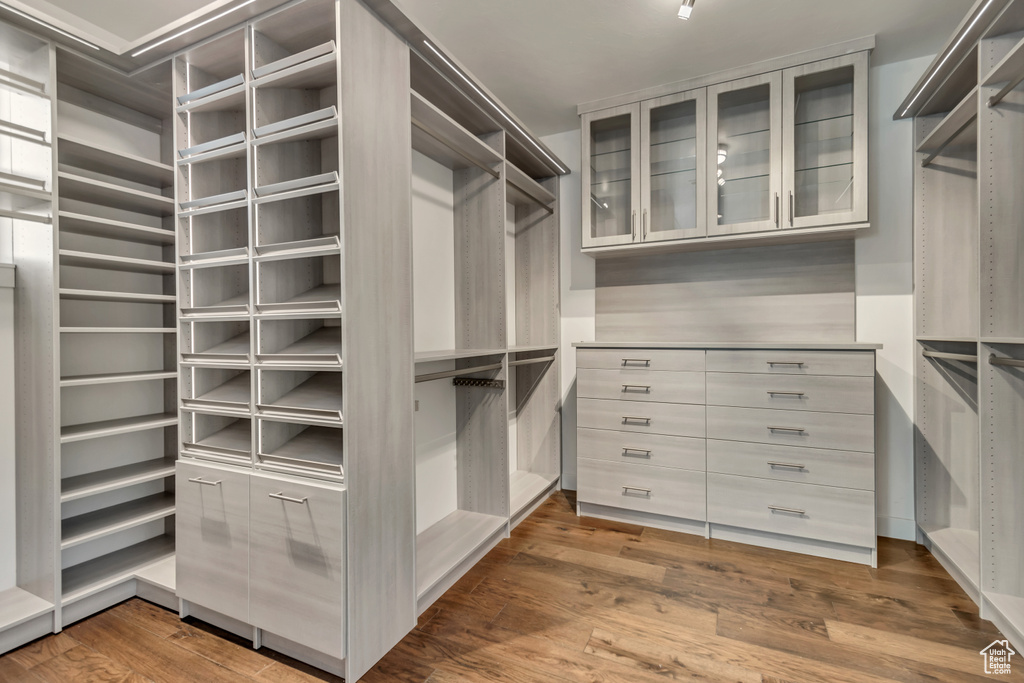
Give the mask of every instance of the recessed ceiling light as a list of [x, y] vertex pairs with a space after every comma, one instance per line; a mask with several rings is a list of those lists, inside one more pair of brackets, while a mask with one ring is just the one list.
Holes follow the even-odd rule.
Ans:
[[678, 13], [678, 17], [684, 20], [688, 20], [692, 13], [695, 2], [695, 0], [683, 0], [682, 4]]

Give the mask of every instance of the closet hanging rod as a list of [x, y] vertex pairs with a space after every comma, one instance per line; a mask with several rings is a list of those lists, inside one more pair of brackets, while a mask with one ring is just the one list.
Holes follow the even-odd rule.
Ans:
[[1017, 87], [1020, 83], [1024, 82], [1024, 72], [1011, 80], [996, 94], [989, 98], [987, 105], [991, 108], [997, 106], [1005, 97], [1008, 94]]
[[976, 115], [970, 118], [951, 135], [937, 148], [928, 155], [921, 163], [922, 167], [927, 167], [935, 159], [965, 130], [975, 121]]
[[412, 124], [435, 140], [454, 152], [474, 166], [488, 173], [496, 179], [500, 179], [500, 173], [473, 159], [468, 155], [464, 153], [460, 150], [450, 145], [441, 137], [415, 119], [412, 119]]
[[500, 370], [503, 366], [502, 362], [488, 365], [459, 369], [448, 371], [419, 375], [415, 377], [415, 382], [418, 383], [441, 379], [458, 377], [474, 373], [487, 371]]
[[942, 352], [924, 350], [926, 351], [922, 351], [922, 355], [927, 358], [961, 361], [971, 363], [977, 363], [978, 359], [977, 355]]
[[556, 357], [554, 355], [550, 356], [542, 357], [531, 359], [509, 361], [509, 366], [517, 366], [544, 363], [549, 363], [554, 361]]
[[1024, 368], [1024, 360], [1011, 358], [998, 357], [991, 353], [990, 358], [990, 362], [992, 365]]

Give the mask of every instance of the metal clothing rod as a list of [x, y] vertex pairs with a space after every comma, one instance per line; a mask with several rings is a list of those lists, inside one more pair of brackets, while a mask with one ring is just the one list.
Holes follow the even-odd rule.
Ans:
[[1024, 82], [1024, 73], [1023, 73], [1011, 80], [997, 93], [991, 97], [989, 99], [987, 103], [990, 108], [996, 106], [1004, 99], [1007, 94], [1013, 90], [1022, 82]]
[[504, 364], [498, 363], [483, 366], [479, 366], [442, 372], [425, 374], [416, 376], [415, 381], [417, 383], [448, 378], [458, 377], [478, 372], [497, 370], [502, 368]]
[[992, 365], [1024, 368], [1024, 360], [1010, 358], [998, 357], [993, 354], [990, 357], [990, 362]]
[[517, 366], [542, 363], [549, 363], [555, 361], [555, 356], [548, 356], [544, 357], [523, 360], [509, 361], [508, 366]]
[[922, 167], [926, 167], [945, 150], [946, 147], [954, 140], [975, 121], [976, 116], [972, 116], [964, 125], [959, 128], [951, 135], [934, 151], [925, 158], [922, 162]]
[[500, 173], [473, 159], [460, 150], [450, 145], [443, 139], [433, 131], [424, 125], [412, 118], [412, 124], [437, 141], [463, 158], [474, 166], [486, 172], [495, 178], [500, 180]]
[[978, 359], [977, 355], [942, 352], [925, 350], [921, 352], [924, 357], [930, 358], [962, 361], [970, 363], [977, 363]]

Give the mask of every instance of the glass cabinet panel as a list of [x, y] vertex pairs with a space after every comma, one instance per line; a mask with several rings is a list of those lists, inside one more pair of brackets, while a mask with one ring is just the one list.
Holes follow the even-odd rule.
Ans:
[[644, 104], [642, 140], [644, 157], [642, 237], [644, 241], [655, 241], [702, 236], [706, 234], [703, 187], [698, 176], [698, 163], [702, 164], [705, 146], [705, 108], [703, 90], [696, 93], [663, 98]]
[[771, 89], [769, 83], [753, 87], [720, 94], [718, 105], [718, 132], [716, 152], [717, 167], [716, 178], [718, 201], [717, 224], [728, 225], [771, 220], [772, 207], [771, 186], [772, 155], [771, 134]]
[[636, 196], [635, 159], [638, 153], [636, 118], [631, 110], [623, 113], [590, 121], [588, 127], [589, 157], [589, 239], [585, 241], [592, 245], [627, 243], [633, 241], [636, 230]]

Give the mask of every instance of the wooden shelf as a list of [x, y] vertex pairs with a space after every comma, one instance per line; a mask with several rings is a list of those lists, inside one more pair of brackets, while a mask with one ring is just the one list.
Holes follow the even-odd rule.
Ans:
[[415, 353], [415, 364], [489, 357], [499, 355], [503, 355], [507, 352], [503, 349], [456, 349], [454, 350], [447, 350], [425, 351]]
[[510, 498], [511, 516], [514, 518], [532, 503], [558, 480], [559, 475], [542, 475], [521, 470], [517, 470], [510, 475]]
[[928, 155], [921, 165], [926, 166], [962, 132], [978, 118], [979, 90], [976, 85], [970, 92], [931, 132], [918, 146], [917, 151]]
[[251, 81], [252, 88], [322, 89], [337, 84], [337, 51], [331, 52], [273, 72]]
[[982, 85], [991, 86], [1024, 77], [1024, 39], [1021, 39], [982, 79]]
[[174, 495], [166, 492], [145, 497], [62, 520], [61, 550], [63, 550], [173, 515], [175, 511]]
[[489, 515], [461, 510], [457, 510], [417, 535], [416, 544], [416, 570], [417, 598], [422, 597], [505, 526], [508, 520], [502, 516]]
[[506, 161], [505, 166], [506, 180], [508, 184], [508, 193], [509, 201], [516, 206], [525, 205], [535, 205], [552, 212], [556, 196], [512, 164]]
[[938, 342], [961, 343], [977, 343], [979, 338], [969, 337], [945, 337], [930, 335], [926, 336], [917, 336], [915, 341], [922, 342]]
[[257, 313], [262, 316], [291, 316], [306, 317], [341, 313], [341, 294], [340, 285], [321, 285], [299, 294], [284, 302], [278, 303], [262, 303], [256, 305]]
[[316, 472], [343, 477], [343, 431], [337, 427], [319, 426], [314, 425], [308, 427], [274, 450], [259, 453], [261, 464], [283, 469], [295, 469], [306, 472]]
[[547, 352], [557, 352], [559, 348], [559, 345], [555, 344], [553, 345], [535, 345], [515, 346], [509, 347], [508, 352], [513, 354], [522, 353]]
[[174, 170], [172, 166], [141, 157], [119, 153], [95, 146], [83, 140], [66, 135], [58, 135], [58, 151], [60, 163], [86, 170], [134, 182], [161, 188], [172, 188], [174, 181]]
[[202, 455], [209, 455], [234, 461], [251, 461], [252, 445], [251, 422], [247, 417], [236, 420], [220, 430], [205, 438], [192, 443], [184, 443], [184, 450]]
[[244, 132], [234, 133], [178, 150], [179, 159], [177, 163], [180, 166], [224, 159], [237, 158], [245, 155], [246, 136]]
[[116, 271], [166, 275], [173, 274], [175, 270], [175, 264], [166, 262], [86, 252], [81, 252], [61, 249], [59, 253], [60, 262], [61, 266], [72, 266]]
[[167, 457], [68, 478], [62, 480], [60, 501], [63, 503], [117, 490], [143, 483], [173, 477], [175, 472], [175, 458]]
[[59, 288], [60, 299], [65, 300], [96, 301], [124, 303], [159, 304], [172, 304], [176, 302], [175, 295], [142, 294], [130, 292], [115, 292]]
[[320, 185], [314, 185], [294, 190], [263, 196], [258, 196], [253, 199], [253, 203], [257, 205], [274, 202], [279, 202], [317, 194], [323, 194], [340, 191], [340, 182], [333, 182]]
[[247, 316], [249, 311], [249, 293], [245, 292], [230, 297], [211, 305], [186, 308], [182, 308], [182, 318], [197, 318], [231, 316]]
[[184, 353], [183, 358], [189, 362], [198, 364], [207, 363], [222, 363], [227, 364], [248, 363], [250, 350], [250, 332], [247, 331], [212, 347], [204, 351], [193, 353]]
[[336, 44], [333, 39], [326, 42], [295, 53], [261, 66], [252, 69], [252, 77], [257, 80], [282, 71], [300, 66], [336, 53]]
[[265, 365], [277, 365], [286, 366], [297, 365], [308, 366], [341, 367], [342, 362], [341, 335], [341, 327], [322, 327], [278, 352], [258, 354], [258, 362]]
[[337, 107], [332, 106], [258, 127], [253, 129], [254, 141], [254, 146], [294, 141], [320, 139], [337, 136], [338, 116]]
[[961, 574], [977, 592], [980, 587], [980, 535], [978, 531], [954, 528], [941, 528], [931, 529], [923, 528], [934, 548], [942, 556], [949, 560], [954, 566], [955, 570]]
[[153, 565], [173, 559], [175, 546], [173, 536], [160, 536], [115, 552], [63, 570], [62, 575], [62, 586], [63, 600], [65, 604], [72, 603], [133, 578], [138, 573]]
[[148, 381], [169, 380], [178, 378], [178, 371], [145, 371], [141, 372], [115, 373], [74, 376], [61, 378], [60, 383], [61, 388], [73, 387], [94, 386], [108, 384]]
[[149, 244], [174, 244], [176, 237], [173, 230], [146, 226], [65, 211], [60, 211], [58, 215], [59, 229], [64, 232]]
[[177, 334], [177, 328], [110, 327], [60, 327], [60, 334]]
[[58, 172], [59, 194], [62, 199], [71, 199], [154, 216], [166, 217], [174, 215], [174, 202], [172, 198], [157, 194], [81, 176], [63, 171]]
[[254, 187], [254, 192], [259, 198], [263, 199], [273, 195], [282, 195], [322, 187], [332, 187], [339, 184], [339, 176], [337, 171], [323, 173]]
[[176, 109], [178, 113], [194, 113], [220, 111], [232, 111], [244, 108], [246, 98], [244, 74], [238, 74], [178, 97], [179, 104]]
[[182, 399], [182, 406], [193, 409], [202, 409], [205, 405], [214, 408], [226, 408], [244, 411], [248, 417], [251, 394], [251, 378], [249, 372], [242, 372], [194, 399]]
[[415, 91], [410, 91], [412, 118], [412, 140], [414, 149], [443, 165], [453, 170], [475, 167], [479, 167], [493, 173], [493, 167], [502, 161], [501, 155], [483, 142]]
[[981, 337], [980, 342], [987, 344], [1001, 344], [1020, 345], [1024, 345], [1024, 338], [1018, 337]]
[[322, 372], [314, 375], [275, 401], [258, 405], [257, 410], [264, 416], [298, 420], [311, 420], [321, 423], [343, 424], [343, 379], [340, 373]]
[[112, 436], [174, 426], [178, 424], [178, 417], [176, 413], [163, 413], [102, 421], [62, 427], [60, 440], [61, 444]]
[[256, 260], [263, 262], [340, 254], [341, 244], [340, 237], [336, 235], [326, 235], [318, 238], [266, 245], [256, 246]]
[[45, 614], [52, 612], [54, 608], [53, 604], [18, 587], [12, 587], [0, 593], [0, 631], [13, 627]]

